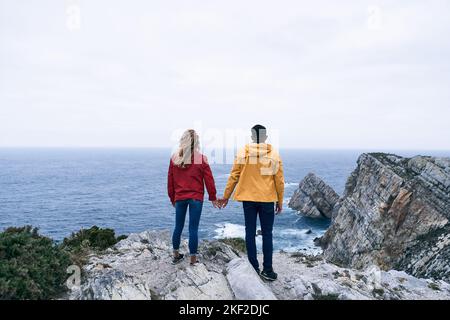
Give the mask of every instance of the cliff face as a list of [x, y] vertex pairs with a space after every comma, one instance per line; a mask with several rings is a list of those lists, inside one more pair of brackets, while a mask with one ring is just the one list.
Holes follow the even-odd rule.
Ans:
[[340, 198], [334, 190], [313, 173], [309, 173], [300, 183], [298, 188], [290, 200], [288, 206], [293, 209], [298, 211], [302, 215], [313, 218], [331, 218], [333, 208]]
[[[301, 299], [309, 300], [320, 299], [450, 299], [450, 285], [443, 281], [419, 279], [398, 271], [383, 271], [373, 266], [365, 270], [358, 270], [343, 268], [327, 262], [321, 257], [314, 257], [301, 254], [274, 253], [274, 268], [279, 274], [278, 280], [272, 283], [264, 283], [250, 265], [244, 255], [218, 240], [202, 242], [199, 249], [201, 263], [195, 266], [190, 266], [187, 260], [175, 265], [171, 265], [170, 236], [168, 232], [156, 231], [147, 231], [142, 233], [131, 235], [101, 256], [91, 256], [89, 262], [84, 269], [85, 276], [80, 287], [73, 287], [68, 299], [118, 299], [122, 300], [133, 299], [179, 299], [196, 300], [207, 299], [211, 300], [246, 299], [250, 300]], [[185, 253], [187, 249], [185, 242], [181, 249]]]
[[324, 251], [324, 257], [329, 261], [348, 267], [362, 268], [374, 264], [385, 270], [393, 269], [402, 270], [419, 277], [430, 277], [449, 280], [450, 276], [450, 159], [426, 157], [403, 158], [398, 156], [385, 154], [362, 154], [358, 160], [358, 165], [347, 181], [344, 196], [334, 208], [332, 224], [320, 241]]

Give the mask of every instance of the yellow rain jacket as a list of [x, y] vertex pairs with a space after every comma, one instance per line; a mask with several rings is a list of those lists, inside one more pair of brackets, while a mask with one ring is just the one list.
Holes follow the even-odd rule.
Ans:
[[261, 144], [252, 143], [245, 146], [237, 155], [224, 192], [224, 198], [229, 199], [235, 189], [235, 191], [233, 199], [237, 201], [272, 202], [276, 202], [283, 203], [284, 187], [284, 178], [282, 162], [278, 153], [274, 150], [270, 144], [259, 143]]

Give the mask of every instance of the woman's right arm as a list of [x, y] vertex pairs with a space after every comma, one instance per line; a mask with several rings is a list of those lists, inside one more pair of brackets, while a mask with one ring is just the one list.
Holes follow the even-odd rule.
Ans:
[[209, 200], [214, 202], [217, 200], [216, 193], [217, 193], [213, 176], [210, 166], [209, 166], [207, 158], [204, 156], [202, 160], [202, 164], [204, 177], [204, 180], [209, 197]]
[[168, 191], [168, 195], [173, 206], [175, 203], [175, 195], [173, 171], [173, 164], [171, 160], [170, 163], [168, 173], [167, 187]]

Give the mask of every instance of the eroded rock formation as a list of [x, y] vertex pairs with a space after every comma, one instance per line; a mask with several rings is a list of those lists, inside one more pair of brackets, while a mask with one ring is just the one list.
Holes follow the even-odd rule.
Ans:
[[344, 195], [334, 209], [332, 224], [320, 241], [324, 251], [324, 257], [329, 261], [346, 267], [363, 268], [373, 264], [379, 266], [384, 270], [402, 270], [419, 277], [442, 279], [450, 280], [450, 159], [418, 156], [413, 158], [405, 158], [389, 154], [363, 154], [359, 157], [357, 167], [348, 179]]
[[298, 188], [290, 200], [288, 206], [305, 216], [315, 218], [331, 218], [333, 209], [339, 198], [338, 194], [329, 186], [313, 173], [309, 173], [300, 183]]

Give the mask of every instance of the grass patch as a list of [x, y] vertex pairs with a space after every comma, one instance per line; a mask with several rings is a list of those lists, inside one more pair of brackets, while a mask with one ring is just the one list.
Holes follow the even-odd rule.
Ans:
[[219, 239], [219, 241], [226, 244], [230, 246], [237, 251], [240, 252], [246, 253], [246, 244], [244, 239], [240, 238], [225, 238], [223, 239]]
[[338, 300], [339, 296], [339, 294], [335, 293], [330, 293], [328, 294], [312, 294], [314, 300]]
[[381, 297], [383, 296], [385, 292], [384, 289], [380, 288], [376, 288], [372, 290], [372, 295], [375, 297]]
[[295, 253], [291, 253], [290, 257], [295, 258], [304, 258], [305, 256], [305, 254], [300, 252], [293, 252]]
[[430, 289], [437, 291], [441, 291], [440, 287], [435, 283], [429, 283], [428, 286]]

